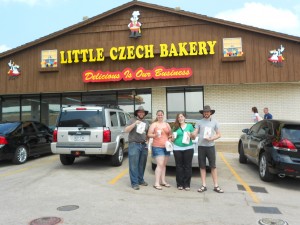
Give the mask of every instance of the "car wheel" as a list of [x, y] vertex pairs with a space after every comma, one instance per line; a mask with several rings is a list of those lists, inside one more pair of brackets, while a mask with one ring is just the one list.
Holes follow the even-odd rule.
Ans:
[[13, 161], [14, 164], [21, 164], [26, 162], [28, 157], [28, 152], [26, 147], [24, 146], [18, 146], [16, 149], [14, 156], [12, 161]]
[[154, 172], [157, 166], [156, 164], [152, 163], [152, 169]]
[[121, 166], [123, 161], [124, 156], [124, 152], [123, 147], [122, 145], [119, 145], [118, 149], [114, 155], [112, 155], [111, 162], [112, 166]]
[[239, 162], [242, 164], [246, 164], [247, 162], [247, 157], [245, 156], [244, 149], [242, 142], [240, 140], [239, 145]]
[[75, 157], [71, 155], [67, 155], [61, 154], [60, 156], [60, 160], [63, 165], [72, 165], [74, 163]]
[[274, 175], [270, 173], [270, 172], [267, 165], [266, 155], [265, 153], [261, 153], [259, 163], [259, 173], [261, 180], [268, 182], [273, 180], [274, 176]]

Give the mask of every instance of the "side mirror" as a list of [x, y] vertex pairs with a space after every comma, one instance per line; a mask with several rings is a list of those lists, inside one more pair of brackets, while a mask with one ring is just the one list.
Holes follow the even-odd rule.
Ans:
[[242, 132], [246, 134], [248, 134], [250, 129], [246, 128], [247, 129], [243, 129]]

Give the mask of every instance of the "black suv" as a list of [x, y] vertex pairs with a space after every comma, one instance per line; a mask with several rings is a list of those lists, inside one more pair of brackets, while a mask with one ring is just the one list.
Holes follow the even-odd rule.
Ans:
[[245, 133], [240, 138], [238, 147], [239, 157], [239, 163], [247, 163], [248, 160], [258, 165], [260, 178], [264, 181], [270, 181], [274, 178], [274, 174], [280, 177], [291, 176], [296, 177], [300, 176], [300, 122], [295, 121], [273, 120], [263, 120], [253, 125], [250, 129], [245, 129], [241, 132]]
[[77, 105], [79, 106], [70, 106], [62, 108], [53, 135], [53, 141], [51, 145], [51, 149], [54, 154], [59, 154], [61, 163], [64, 165], [69, 165], [73, 164], [76, 157], [83, 156], [102, 156], [107, 155], [111, 156], [111, 162], [113, 166], [119, 166], [122, 164], [124, 151], [126, 151], [128, 146], [128, 133], [124, 132], [125, 125], [130, 118], [130, 115], [117, 107], [105, 106]]

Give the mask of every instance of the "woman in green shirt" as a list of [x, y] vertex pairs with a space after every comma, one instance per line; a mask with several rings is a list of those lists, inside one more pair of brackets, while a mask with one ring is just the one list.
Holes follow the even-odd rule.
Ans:
[[192, 140], [191, 140], [194, 129], [192, 125], [185, 122], [185, 116], [183, 113], [179, 113], [176, 117], [173, 130], [172, 140], [174, 143], [174, 149], [173, 151], [175, 159], [176, 165], [176, 178], [177, 186], [178, 190], [183, 190], [190, 191], [190, 185], [192, 173], [192, 162], [194, 151]]

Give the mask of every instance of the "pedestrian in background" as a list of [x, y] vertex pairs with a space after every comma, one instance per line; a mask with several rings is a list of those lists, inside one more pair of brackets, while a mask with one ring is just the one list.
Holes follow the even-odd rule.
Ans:
[[211, 168], [211, 173], [214, 185], [214, 191], [218, 193], [224, 193], [224, 191], [219, 187], [218, 182], [217, 176], [216, 159], [215, 140], [219, 139], [221, 136], [219, 125], [217, 121], [212, 118], [212, 116], [215, 112], [215, 110], [212, 110], [209, 105], [205, 105], [203, 110], [198, 111], [204, 116], [200, 121], [196, 123], [195, 130], [193, 135], [196, 136], [199, 132], [198, 151], [198, 159], [199, 163], [202, 186], [198, 190], [198, 192], [203, 192], [207, 191], [206, 176], [206, 158], [208, 159], [210, 168]]
[[269, 110], [266, 106], [263, 111], [264, 111], [264, 119], [273, 119], [273, 118], [272, 114], [269, 113]]
[[257, 108], [258, 107], [252, 107], [253, 117], [253, 122], [255, 122], [255, 123], [262, 120], [262, 119], [259, 114]]
[[[172, 140], [174, 143], [173, 151], [176, 165], [176, 178], [177, 186], [178, 190], [183, 190], [190, 191], [190, 186], [192, 174], [192, 162], [194, 151], [191, 135], [192, 136], [194, 129], [192, 125], [185, 122], [185, 116], [183, 113], [179, 113], [176, 117], [173, 130]], [[184, 140], [187, 135], [189, 140]]]
[[130, 119], [126, 125], [125, 132], [129, 132], [128, 139], [129, 143], [128, 150], [129, 166], [129, 170], [131, 185], [134, 190], [139, 190], [139, 186], [147, 186], [148, 184], [144, 179], [144, 173], [146, 165], [148, 154], [148, 149], [146, 148], [147, 134], [149, 127], [148, 121], [144, 119], [148, 112], [149, 111], [144, 110], [143, 106], [139, 106], [137, 110], [134, 111], [134, 116], [136, 117]]
[[153, 187], [158, 190], [162, 190], [162, 186], [166, 187], [170, 187], [170, 184], [167, 183], [165, 178], [166, 172], [166, 165], [168, 161], [170, 154], [171, 153], [166, 150], [166, 142], [170, 139], [172, 138], [172, 133], [170, 125], [166, 122], [164, 122], [164, 114], [163, 110], [158, 110], [156, 114], [156, 118], [152, 124], [151, 125], [148, 132], [148, 138], [153, 138], [152, 149], [152, 157], [155, 158], [157, 166], [156, 165], [155, 174], [155, 183]]

